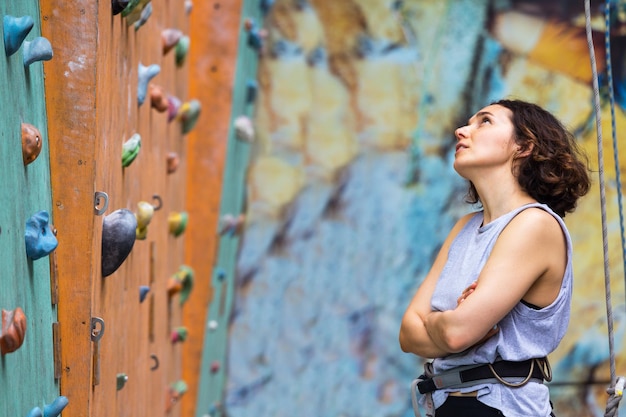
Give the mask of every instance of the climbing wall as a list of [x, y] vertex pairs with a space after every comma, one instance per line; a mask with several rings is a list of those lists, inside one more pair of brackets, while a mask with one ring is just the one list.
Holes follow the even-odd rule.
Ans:
[[[43, 30], [54, 39], [55, 58], [45, 67], [49, 128], [49, 135], [55, 138], [50, 148], [53, 208], [59, 237], [58, 262], [60, 339], [61, 343], [61, 390], [70, 400], [63, 416], [85, 416], [180, 415], [180, 400], [187, 386], [182, 380], [181, 345], [187, 334], [182, 322], [185, 297], [193, 278], [193, 266], [183, 265], [184, 238], [188, 220], [185, 205], [186, 157], [186, 129], [192, 126], [194, 105], [187, 93], [188, 80], [186, 59], [189, 3], [160, 0], [149, 2], [120, 2], [64, 2], [42, 1]], [[143, 239], [134, 229], [146, 224]], [[161, 93], [151, 88], [150, 84], [160, 87]]]
[[[17, 2], [1, 2], [0, 9], [3, 19], [3, 36], [14, 40], [11, 48], [2, 47], [3, 57], [0, 61], [0, 84], [4, 92], [0, 96], [0, 105], [3, 110], [0, 116], [0, 165], [2, 169], [2, 185], [0, 189], [0, 269], [2, 273], [0, 296], [0, 308], [2, 312], [2, 326], [0, 330], [0, 345], [2, 352], [0, 359], [0, 416], [25, 416], [30, 410], [53, 402], [59, 395], [58, 380], [55, 376], [53, 332], [56, 321], [56, 293], [51, 288], [49, 253], [56, 243], [52, 228], [35, 221], [37, 212], [45, 211], [48, 216], [51, 211], [50, 176], [48, 157], [50, 147], [46, 124], [46, 109], [41, 58], [26, 65], [33, 58], [30, 47], [41, 41], [40, 34], [39, 6], [36, 0]], [[22, 124], [28, 124], [39, 131], [30, 139], [40, 138], [41, 148], [36, 158], [25, 165], [22, 149]], [[28, 257], [25, 246], [27, 233], [31, 251]]]
[[233, 116], [232, 104], [237, 73], [239, 45], [244, 29], [241, 24], [242, 1], [231, 0], [227, 2], [195, 2], [193, 12], [190, 16], [190, 36], [194, 43], [189, 52], [189, 95], [202, 103], [202, 119], [187, 137], [188, 152], [186, 160], [188, 165], [186, 208], [189, 214], [190, 226], [185, 234], [185, 263], [193, 265], [196, 278], [194, 288], [183, 311], [183, 322], [189, 331], [189, 336], [183, 345], [183, 379], [188, 383], [188, 391], [181, 403], [182, 416], [206, 415], [210, 403], [209, 398], [219, 397], [221, 391], [219, 386], [209, 391], [199, 391], [199, 384], [205, 373], [200, 371], [204, 347], [224, 346], [226, 334], [218, 335], [212, 332], [206, 335], [209, 305], [218, 302], [221, 296], [220, 287], [214, 287], [213, 282], [214, 267], [217, 250], [220, 206], [225, 159]]

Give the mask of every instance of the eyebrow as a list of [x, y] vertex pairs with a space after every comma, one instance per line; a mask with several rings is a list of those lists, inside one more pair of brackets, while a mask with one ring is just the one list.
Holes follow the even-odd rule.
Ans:
[[481, 112], [476, 113], [473, 117], [468, 120], [468, 124], [471, 124], [471, 121], [482, 116], [486, 116], [487, 115], [493, 117], [493, 114], [489, 112], [485, 111], [481, 111]]

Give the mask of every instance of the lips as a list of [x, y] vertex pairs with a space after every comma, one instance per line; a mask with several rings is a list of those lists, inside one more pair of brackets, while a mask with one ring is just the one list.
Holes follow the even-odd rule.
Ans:
[[457, 145], [455, 149], [456, 152], [458, 152], [463, 149], [467, 149], [468, 147], [460, 143], [458, 144]]

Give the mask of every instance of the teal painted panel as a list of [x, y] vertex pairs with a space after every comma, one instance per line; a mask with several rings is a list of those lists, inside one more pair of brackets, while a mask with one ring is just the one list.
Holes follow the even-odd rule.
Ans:
[[[204, 341], [196, 417], [203, 417], [209, 415], [213, 417], [222, 416], [225, 411], [222, 406], [225, 394], [226, 374], [226, 361], [228, 337], [228, 328], [234, 297], [234, 283], [239, 240], [237, 235], [226, 234], [220, 238], [216, 264], [212, 280], [214, 293], [208, 312], [206, 337]], [[243, 4], [239, 38], [236, 74], [232, 106], [232, 120], [243, 115], [253, 118], [254, 102], [248, 99], [248, 81], [257, 79], [258, 54], [257, 49], [250, 43], [250, 39], [244, 28], [246, 19], [251, 19], [257, 28], [262, 25], [260, 2], [256, 0], [245, 0]], [[231, 124], [222, 188], [220, 215], [237, 215], [243, 211], [245, 195], [245, 179], [250, 153], [250, 144], [237, 138]]]
[[[27, 320], [27, 328], [24, 343], [21, 348], [0, 358], [0, 416], [25, 416], [32, 408], [53, 402], [59, 394], [58, 382], [54, 377], [52, 326], [56, 319], [56, 308], [51, 304], [49, 256], [32, 261], [26, 257], [24, 236], [26, 219], [42, 209], [51, 213], [51, 199], [49, 153], [44, 88], [43, 63], [38, 61], [25, 68], [23, 62], [23, 45], [14, 55], [7, 57], [3, 51], [0, 55], [0, 136], [0, 165], [2, 181], [0, 185], [0, 283], [0, 309], [12, 310], [19, 306], [24, 310]], [[23, 0], [0, 3], [1, 16], [31, 16], [35, 23], [26, 40], [31, 41], [40, 34], [40, 21], [39, 2], [32, 0]], [[42, 151], [36, 160], [27, 166], [23, 164], [21, 142], [21, 122], [31, 123], [40, 130], [43, 140]]]

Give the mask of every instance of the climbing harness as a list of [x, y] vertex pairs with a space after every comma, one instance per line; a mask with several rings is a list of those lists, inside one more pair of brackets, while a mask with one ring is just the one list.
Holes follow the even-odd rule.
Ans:
[[[424, 407], [427, 417], [432, 417], [436, 414], [431, 394], [435, 391], [441, 389], [456, 389], [486, 383], [500, 383], [512, 388], [518, 388], [532, 381], [540, 383], [552, 381], [552, 372], [547, 358], [536, 358], [523, 361], [509, 361], [499, 360], [491, 364], [472, 365], [459, 367], [439, 374], [433, 374], [431, 361], [424, 364], [424, 374], [414, 380], [411, 385], [411, 397], [415, 416], [420, 417], [418, 398], [418, 393], [424, 395]], [[510, 378], [524, 378], [520, 381], [509, 381]]]
[[[609, 417], [617, 416], [619, 403], [621, 399], [625, 380], [622, 376], [616, 379], [612, 308], [609, 265], [606, 208], [606, 199], [604, 175], [604, 164], [603, 155], [600, 99], [597, 70], [591, 29], [590, 0], [585, 0], [585, 20], [586, 32], [593, 76], [594, 106], [596, 118], [599, 181], [600, 191], [603, 247], [605, 287], [610, 365], [611, 386], [607, 390], [609, 396], [604, 416]], [[611, 98], [611, 114], [614, 119], [613, 87], [612, 82], [612, 71], [610, 63], [610, 14], [611, 0], [606, 0], [605, 7], [605, 35], [607, 68], [609, 87], [609, 94]], [[614, 150], [617, 156], [616, 149], [615, 128], [613, 123]], [[619, 179], [619, 166], [616, 166], [616, 171]], [[622, 185], [618, 179], [618, 190]], [[622, 220], [621, 213], [621, 201], [620, 202], [620, 220]], [[622, 246], [624, 237], [622, 224]], [[618, 195], [621, 199], [621, 192]]]

